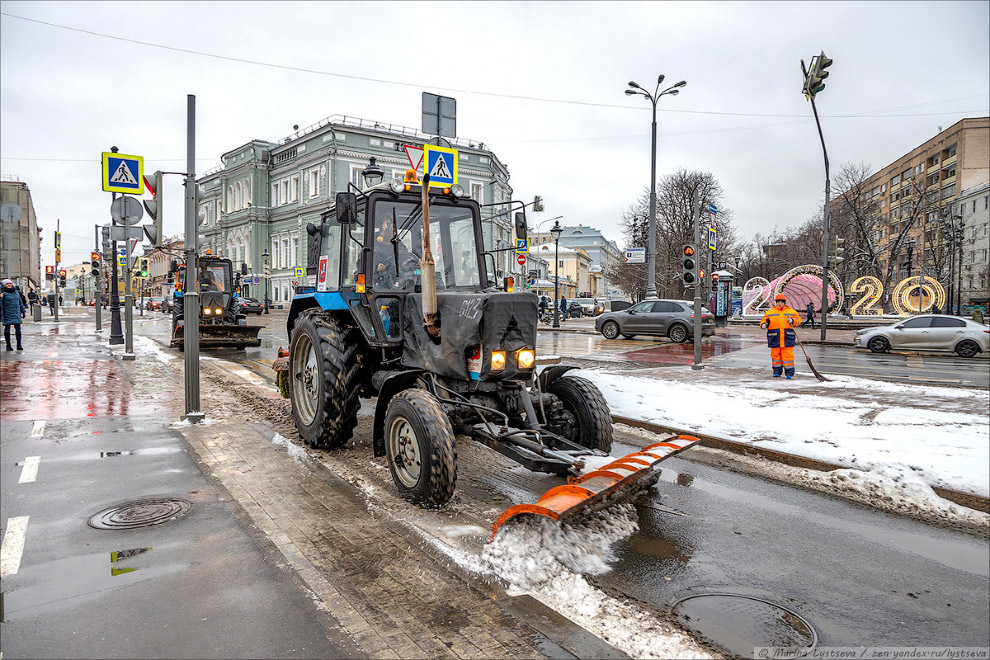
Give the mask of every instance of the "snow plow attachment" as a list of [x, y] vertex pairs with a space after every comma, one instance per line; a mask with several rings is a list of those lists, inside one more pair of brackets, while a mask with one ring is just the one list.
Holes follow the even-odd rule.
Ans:
[[568, 478], [568, 484], [555, 487], [546, 492], [536, 503], [515, 505], [503, 512], [493, 525], [491, 536], [492, 541], [501, 527], [509, 520], [525, 514], [540, 515], [556, 520], [564, 521], [595, 512], [624, 500], [655, 483], [659, 477], [658, 463], [689, 448], [699, 441], [696, 437], [680, 435], [649, 446], [582, 475]]
[[[234, 325], [230, 324], [200, 324], [199, 329], [199, 348], [219, 348], [223, 347], [236, 348], [256, 347], [261, 345], [259, 333], [263, 326]], [[170, 346], [184, 350], [184, 344], [183, 325], [177, 325], [171, 339]]]

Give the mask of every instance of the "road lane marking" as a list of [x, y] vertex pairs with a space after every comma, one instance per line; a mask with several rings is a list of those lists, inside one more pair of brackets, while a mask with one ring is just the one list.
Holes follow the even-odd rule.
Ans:
[[40, 463], [40, 456], [26, 457], [18, 483], [30, 483], [36, 481], [38, 470]]
[[32, 438], [42, 437], [46, 423], [44, 420], [38, 420], [34, 422], [31, 434]]
[[25, 540], [29, 516], [8, 518], [6, 531], [0, 549], [0, 577], [16, 574], [19, 568]]

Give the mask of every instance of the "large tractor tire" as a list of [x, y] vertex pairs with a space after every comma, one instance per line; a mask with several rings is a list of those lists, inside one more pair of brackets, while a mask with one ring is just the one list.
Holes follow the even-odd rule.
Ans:
[[392, 477], [402, 497], [425, 508], [438, 508], [452, 497], [456, 481], [456, 457], [455, 438], [449, 419], [436, 399], [426, 391], [418, 389], [408, 389], [397, 394], [389, 403], [385, 418], [385, 443], [387, 460]]
[[610, 410], [604, 397], [598, 388], [587, 379], [572, 375], [564, 375], [553, 381], [548, 388], [548, 392], [557, 398], [548, 414], [548, 424], [550, 431], [590, 449], [599, 449], [607, 453], [611, 451], [613, 432]]
[[318, 311], [311, 310], [301, 313], [293, 328], [290, 346], [289, 373], [288, 383], [293, 416], [300, 435], [307, 444], [315, 448], [336, 449], [344, 446], [351, 437], [356, 426], [359, 402], [361, 367], [357, 357], [360, 344], [357, 330], [339, 327], [334, 320], [320, 316]]

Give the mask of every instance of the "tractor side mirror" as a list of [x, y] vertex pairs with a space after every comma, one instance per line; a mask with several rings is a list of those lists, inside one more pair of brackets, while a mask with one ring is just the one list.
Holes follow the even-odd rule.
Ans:
[[336, 217], [337, 222], [341, 224], [350, 224], [355, 222], [357, 216], [356, 199], [356, 195], [351, 192], [341, 192], [336, 195], [335, 203]]
[[307, 224], [306, 230], [309, 236], [317, 236], [320, 232], [320, 227], [311, 222]]
[[517, 212], [514, 217], [516, 237], [523, 240], [527, 239], [527, 224], [525, 211]]

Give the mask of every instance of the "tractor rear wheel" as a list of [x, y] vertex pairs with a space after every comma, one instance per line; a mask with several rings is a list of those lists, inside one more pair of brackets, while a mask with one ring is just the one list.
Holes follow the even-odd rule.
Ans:
[[360, 340], [355, 329], [342, 328], [332, 319], [322, 318], [316, 310], [301, 313], [292, 331], [289, 366], [289, 390], [293, 416], [300, 435], [307, 444], [316, 448], [336, 449], [342, 447], [350, 439], [357, 424], [359, 402], [361, 367], [358, 358]]
[[423, 389], [409, 389], [399, 393], [389, 402], [385, 418], [385, 443], [387, 460], [392, 477], [402, 497], [425, 508], [439, 508], [452, 497], [456, 481], [456, 457], [455, 438], [450, 421], [435, 398]]
[[548, 426], [551, 431], [567, 439], [589, 448], [610, 452], [613, 438], [613, 431], [609, 407], [600, 390], [590, 381], [584, 378], [572, 375], [564, 375], [553, 381], [549, 386], [547, 392], [559, 399], [559, 404], [552, 405], [548, 415]]

